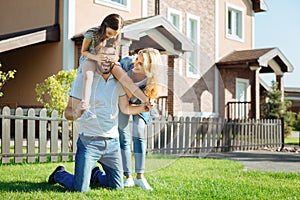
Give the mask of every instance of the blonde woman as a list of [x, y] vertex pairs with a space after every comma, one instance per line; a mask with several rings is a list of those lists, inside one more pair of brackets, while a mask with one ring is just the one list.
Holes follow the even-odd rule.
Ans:
[[[123, 165], [124, 174], [126, 178], [124, 185], [126, 187], [138, 186], [146, 190], [153, 190], [144, 176], [145, 167], [146, 145], [146, 138], [144, 134], [145, 127], [149, 122], [149, 112], [143, 112], [136, 115], [132, 115], [133, 124], [132, 128], [133, 148], [135, 163], [135, 167], [136, 177], [134, 181], [132, 176], [131, 155], [131, 139], [129, 127], [129, 116], [120, 112], [119, 115], [119, 122], [118, 126], [119, 134]], [[138, 52], [136, 59], [132, 57], [126, 57], [121, 60], [120, 63], [122, 67], [133, 81], [145, 94], [149, 99], [153, 99], [157, 98], [158, 93], [156, 67], [161, 65], [161, 58], [160, 53], [158, 50], [151, 48], [143, 49]], [[141, 104], [143, 103], [127, 91], [127, 95], [129, 93], [129, 102], [133, 104]]]

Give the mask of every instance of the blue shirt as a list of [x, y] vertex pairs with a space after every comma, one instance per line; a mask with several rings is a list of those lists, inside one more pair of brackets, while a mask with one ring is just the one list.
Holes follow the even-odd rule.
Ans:
[[[97, 136], [113, 138], [118, 138], [118, 115], [119, 111], [118, 104], [119, 97], [125, 95], [125, 92], [122, 87], [116, 79], [111, 74], [106, 81], [99, 73], [95, 72], [94, 75], [92, 86], [90, 104], [90, 111], [96, 114], [97, 118], [93, 119], [80, 118], [80, 123], [79, 134], [83, 134], [86, 136]], [[71, 91], [70, 96], [78, 99], [82, 99], [83, 94], [83, 75], [79, 73], [73, 82]]]
[[[121, 59], [120, 64], [123, 70], [125, 70], [130, 78], [132, 78], [132, 70], [134, 67], [133, 58], [132, 56], [128, 56]], [[138, 114], [145, 122], [147, 124], [151, 123], [150, 122], [149, 117], [149, 112], [143, 112]], [[147, 80], [148, 79], [146, 79], [138, 83], [141, 83], [139, 84], [136, 83], [141, 90], [144, 90], [146, 86]], [[138, 99], [135, 97], [129, 99], [129, 102], [135, 104], [142, 104], [142, 102]]]

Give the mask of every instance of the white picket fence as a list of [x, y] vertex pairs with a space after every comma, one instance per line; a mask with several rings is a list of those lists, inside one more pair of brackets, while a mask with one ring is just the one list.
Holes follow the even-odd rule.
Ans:
[[[146, 129], [147, 145], [147, 152], [152, 153], [182, 155], [202, 155], [211, 152], [215, 152], [241, 150], [253, 150], [265, 147], [281, 147], [282, 143], [282, 125], [280, 120], [240, 120], [228, 121], [219, 118], [171, 117], [165, 118], [153, 119]], [[47, 117], [47, 109], [42, 109], [38, 111], [32, 108], [28, 109], [17, 108], [12, 110], [8, 107], [4, 107], [0, 115], [1, 137], [0, 145], [1, 147], [0, 155], [1, 163], [44, 162], [52, 162], [74, 160], [74, 156], [76, 151], [76, 143], [78, 136], [78, 122], [72, 122], [58, 116], [58, 111], [51, 112], [51, 117]]]

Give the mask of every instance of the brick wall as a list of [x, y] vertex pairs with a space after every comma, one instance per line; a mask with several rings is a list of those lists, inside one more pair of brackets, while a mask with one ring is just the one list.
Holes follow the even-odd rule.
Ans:
[[[182, 75], [179, 75], [181, 80], [173, 80], [176, 82], [184, 82], [184, 84], [175, 84], [174, 90], [171, 90], [176, 93], [175, 96], [169, 97], [173, 99], [169, 103], [170, 105], [173, 101], [173, 111], [175, 115], [180, 111], [187, 112], [202, 112], [203, 109], [206, 112], [213, 112], [213, 100], [206, 102], [200, 106], [201, 99], [213, 99], [214, 91], [214, 71], [213, 69], [215, 61], [215, 18], [214, 14], [215, 8], [215, 3], [211, 0], [190, 0], [182, 1], [164, 0], [160, 0], [160, 14], [168, 18], [168, 7], [182, 12], [182, 33], [186, 35], [187, 14], [195, 15], [200, 17], [200, 47], [199, 45], [200, 52], [199, 56], [200, 62], [200, 66], [197, 66], [200, 73], [200, 78], [190, 78], [186, 77], [186, 57], [184, 54], [179, 58], [182, 59]], [[150, 16], [155, 14], [155, 0], [151, 1], [148, 1], [148, 15]], [[174, 70], [178, 75], [178, 66], [174, 65]], [[205, 88], [201, 87], [205, 84]], [[169, 76], [168, 78], [174, 78]]]

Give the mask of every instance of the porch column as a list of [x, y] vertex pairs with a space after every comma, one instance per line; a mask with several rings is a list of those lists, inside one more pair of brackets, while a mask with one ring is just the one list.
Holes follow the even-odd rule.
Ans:
[[168, 90], [167, 105], [168, 115], [174, 116], [174, 60], [175, 56], [173, 55], [168, 55]]
[[256, 66], [250, 66], [250, 70], [254, 72], [253, 79], [253, 86], [251, 89], [251, 112], [252, 116], [249, 116], [256, 119], [258, 119], [260, 118], [260, 85], [259, 76], [259, 72], [261, 68], [262, 67]]
[[132, 42], [133, 41], [127, 40], [121, 40], [121, 45], [119, 55], [121, 58], [128, 56], [129, 56], [129, 48]]
[[281, 100], [283, 103], [284, 99], [284, 88], [283, 79], [283, 75], [276, 75], [276, 81], [278, 85], [277, 84], [277, 89], [281, 91]]

